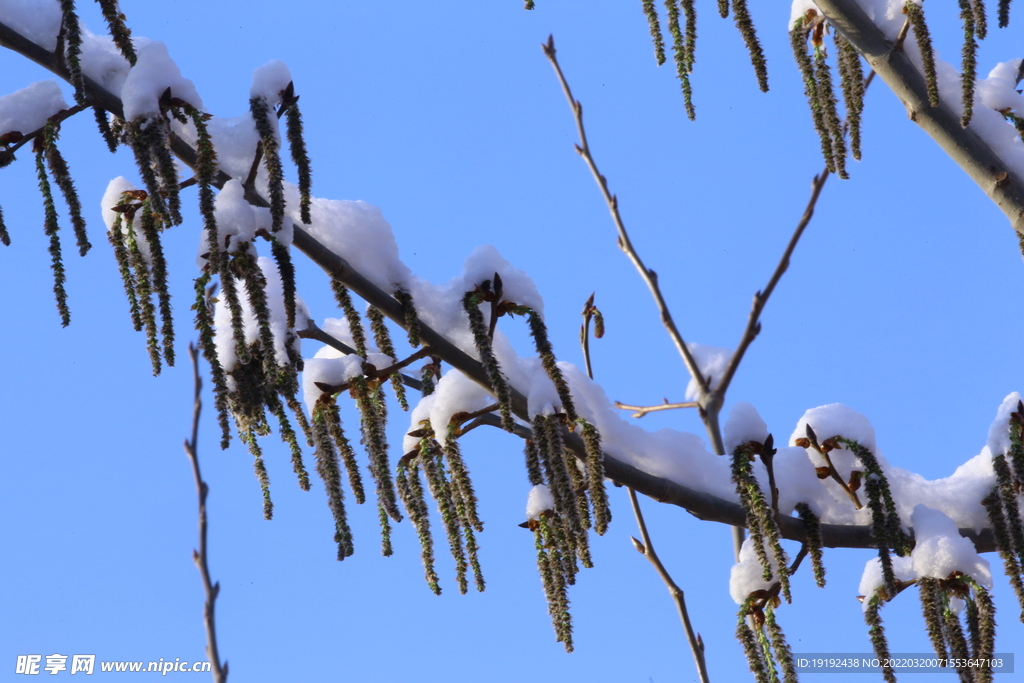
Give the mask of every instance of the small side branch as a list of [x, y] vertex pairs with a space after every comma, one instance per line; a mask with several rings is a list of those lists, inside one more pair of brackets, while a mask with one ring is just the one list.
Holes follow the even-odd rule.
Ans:
[[[405, 359], [383, 369], [377, 369], [372, 365], [368, 363], [364, 363], [363, 367], [365, 380], [369, 380], [386, 379], [399, 370], [418, 360], [431, 355], [432, 351], [429, 347], [423, 347]], [[324, 393], [336, 394], [351, 388], [351, 383], [347, 382], [339, 385], [328, 385], [321, 383], [315, 383]]]
[[633, 538], [635, 548], [650, 561], [665, 584], [675, 602], [687, 637], [700, 679], [704, 683], [709, 682], [705, 659], [702, 639], [694, 630], [690, 621], [685, 601], [684, 593], [674, 581], [663, 565], [655, 551], [634, 489], [627, 488], [631, 503], [641, 535], [642, 543]]
[[812, 182], [811, 196], [782, 256], [766, 287], [754, 295], [752, 307], [748, 317], [748, 321], [740, 342], [715, 390], [723, 401], [732, 379], [747, 349], [761, 331], [760, 316], [776, 286], [789, 267], [791, 257], [803, 233], [813, 217], [816, 204], [829, 175], [828, 169], [824, 169], [821, 173], [815, 176]]
[[68, 109], [61, 110], [47, 120], [47, 124], [14, 140], [4, 141], [2, 144], [10, 145], [0, 150], [0, 169], [13, 161], [15, 152], [29, 142], [43, 134], [47, 125], [57, 126], [65, 120], [91, 107], [91, 104], [87, 103], [73, 106]]
[[212, 665], [212, 675], [215, 683], [225, 683], [228, 675], [228, 665], [226, 661], [222, 665], [219, 655], [215, 622], [215, 603], [219, 593], [219, 582], [215, 583], [211, 582], [208, 564], [206, 499], [208, 494], [208, 485], [202, 480], [197, 453], [197, 444], [199, 421], [202, 406], [201, 397], [202, 382], [198, 365], [198, 352], [194, 344], [189, 344], [189, 352], [192, 363], [195, 390], [191, 439], [184, 442], [184, 449], [191, 463], [198, 494], [199, 549], [193, 551], [193, 559], [200, 573], [206, 597], [204, 608], [204, 621], [207, 638], [207, 656]]
[[[699, 635], [695, 633], [690, 622], [683, 592], [674, 581], [661, 562], [655, 551], [634, 488], [626, 487], [642, 538], [642, 542], [632, 539], [635, 548], [649, 560], [668, 589], [675, 603], [688, 639], [700, 679], [704, 683], [708, 683], [709, 679], [707, 674], [703, 643]], [[581, 332], [581, 340], [588, 376], [593, 379], [588, 339], [594, 295], [591, 295], [583, 311], [584, 320]], [[625, 407], [616, 402], [617, 407]]]
[[[306, 329], [298, 331], [297, 335], [301, 338], [318, 341], [337, 350], [346, 355], [357, 355], [356, 350], [327, 333], [310, 320]], [[400, 374], [403, 384], [417, 391], [422, 391], [422, 381], [404, 374]], [[393, 366], [387, 370], [394, 371], [418, 359], [431, 354], [427, 353], [419, 355], [415, 354], [401, 363], [399, 367]]]
[[667, 410], [687, 408], [700, 408], [699, 402], [694, 401], [678, 403], [668, 403], [667, 398], [663, 404], [651, 406], [639, 406], [629, 405], [616, 401], [613, 406], [618, 409], [635, 411], [631, 417], [638, 418], [644, 417], [647, 414], [653, 412]]
[[573, 98], [571, 91], [557, 60], [552, 35], [546, 44], [542, 46], [545, 54], [555, 70], [557, 76], [574, 115], [580, 142], [576, 146], [576, 150], [584, 160], [591, 171], [608, 207], [617, 230], [619, 246], [634, 265], [651, 292], [659, 311], [663, 323], [691, 375], [698, 384], [702, 398], [710, 392], [709, 383], [699, 370], [696, 362], [676, 326], [660, 289], [655, 271], [647, 268], [632, 244], [619, 212], [616, 196], [610, 193], [606, 179], [599, 171], [590, 151], [583, 122], [582, 104]]

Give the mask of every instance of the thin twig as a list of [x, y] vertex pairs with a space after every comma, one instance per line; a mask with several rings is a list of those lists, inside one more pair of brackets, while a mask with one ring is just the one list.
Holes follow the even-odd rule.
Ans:
[[700, 679], [704, 683], [709, 681], [702, 642], [699, 636], [694, 630], [691, 624], [686, 606], [684, 593], [674, 581], [661, 562], [653, 547], [641, 509], [635, 491], [631, 488], [627, 488], [642, 539], [642, 548], [636, 545], [636, 539], [633, 543], [637, 548], [652, 564], [668, 589], [670, 594], [675, 602], [687, 637]]
[[[459, 436], [465, 433], [469, 429], [463, 430], [462, 425], [469, 421], [473, 421], [482, 416], [492, 413], [500, 408], [498, 402], [472, 412], [463, 412], [454, 414], [449, 421], [450, 429], [456, 421], [458, 424], [454, 425], [453, 433]], [[473, 429], [483, 423], [473, 424]]]
[[[386, 379], [399, 370], [416, 361], [432, 354], [432, 350], [428, 347], [422, 347], [407, 358], [397, 362], [392, 365], [382, 369], [378, 369], [367, 362], [363, 363], [364, 376], [366, 380]], [[348, 382], [337, 385], [328, 385], [324, 383], [315, 382], [316, 386], [326, 393], [335, 394], [347, 390], [352, 384]], [[369, 368], [374, 368], [371, 370], [366, 370]]]
[[243, 186], [246, 190], [255, 192], [255, 184], [263, 154], [263, 145], [262, 141], [258, 141], [256, 147], [253, 160], [246, 180]]
[[[733, 377], [747, 349], [761, 331], [760, 315], [779, 281], [790, 265], [790, 258], [812, 217], [820, 194], [829, 175], [827, 167], [812, 180], [812, 191], [804, 212], [774, 272], [765, 288], [755, 294], [747, 324], [736, 351], [732, 357], [715, 391], [723, 400]], [[894, 49], [901, 49], [910, 24], [908, 19], [904, 24], [894, 44]], [[874, 78], [876, 72], [872, 71], [865, 77], [862, 90], [866, 93]], [[844, 136], [850, 127], [845, 120], [842, 128]]]
[[[610, 193], [606, 179], [599, 171], [590, 151], [583, 122], [582, 104], [573, 98], [570, 88], [557, 60], [553, 36], [549, 36], [548, 43], [542, 46], [546, 56], [552, 64], [567, 99], [573, 112], [580, 141], [575, 147], [590, 169], [605, 200], [618, 233], [618, 245], [632, 262], [651, 292], [660, 313], [662, 322], [681, 356], [685, 366], [698, 387], [698, 401], [702, 419], [714, 452], [721, 453], [725, 450], [718, 419], [724, 394], [711, 391], [711, 381], [701, 373], [695, 359], [676, 326], [660, 289], [656, 272], [646, 267], [631, 242], [620, 215], [616, 196]], [[733, 530], [735, 554], [738, 560], [740, 546], [743, 540], [743, 530], [737, 528]]]
[[557, 76], [574, 115], [580, 142], [575, 148], [590, 169], [606, 202], [618, 232], [618, 240], [619, 246], [632, 262], [649, 288], [661, 315], [662, 321], [690, 373], [697, 383], [703, 396], [709, 393], [710, 388], [706, 378], [702, 376], [696, 362], [676, 326], [660, 289], [655, 271], [646, 267], [631, 242], [619, 212], [616, 196], [610, 193], [606, 179], [599, 171], [590, 151], [583, 122], [582, 104], [574, 99], [556, 57], [553, 36], [549, 36], [548, 43], [542, 46], [545, 54], [554, 68]]
[[665, 403], [652, 406], [637, 406], [624, 404], [618, 401], [614, 402], [614, 407], [618, 409], [637, 411], [631, 416], [635, 418], [640, 418], [651, 412], [676, 409], [689, 408], [700, 408], [700, 403], [696, 401], [677, 403], [668, 403], [666, 399]]
[[[13, 161], [15, 152], [30, 141], [41, 135], [45, 131], [46, 125], [26, 134], [25, 134], [14, 143], [0, 150], [0, 167], [5, 166], [7, 162]], [[52, 124], [57, 125], [74, 115], [92, 107], [92, 103], [88, 103], [73, 106], [67, 109], [63, 109], [47, 119], [47, 125]]]
[[807, 543], [803, 543], [795, 558], [788, 569], [789, 576], [795, 574], [803, 560], [809, 554], [809, 546]]
[[228, 675], [228, 662], [220, 663], [215, 623], [215, 603], [219, 593], [219, 582], [211, 583], [208, 564], [206, 499], [209, 489], [207, 484], [202, 480], [197, 453], [197, 444], [199, 421], [202, 406], [201, 397], [202, 380], [199, 371], [198, 352], [194, 344], [189, 344], [189, 353], [193, 368], [194, 390], [194, 402], [191, 440], [184, 441], [184, 449], [191, 463], [198, 494], [199, 549], [193, 552], [193, 559], [200, 573], [206, 597], [204, 608], [204, 621], [207, 638], [207, 655], [212, 667], [213, 679], [215, 683], [225, 683]]
[[761, 331], [760, 315], [779, 281], [790, 265], [790, 258], [813, 215], [815, 207], [821, 192], [829, 176], [829, 172], [826, 168], [821, 174], [815, 176], [812, 182], [811, 196], [783, 254], [773, 274], [764, 290], [757, 292], [754, 296], [752, 307], [748, 317], [748, 322], [736, 351], [732, 356], [729, 363], [713, 393], [720, 397], [720, 401], [724, 403], [724, 398], [733, 377], [747, 349]]
[[[342, 342], [324, 331], [316, 325], [314, 321], [309, 320], [307, 328], [296, 333], [300, 338], [311, 339], [323, 343], [347, 355], [357, 355], [355, 349]], [[422, 382], [419, 380], [404, 374], [400, 374], [403, 384], [417, 391], [422, 391]]]
[[[634, 488], [626, 487], [643, 541], [641, 545], [633, 538], [634, 545], [652, 564], [665, 584], [676, 605], [691, 648], [697, 670], [702, 683], [708, 683], [709, 679], [707, 673], [702, 640], [693, 630], [689, 617], [683, 592], [674, 581], [661, 562], [655, 551]], [[593, 379], [592, 367], [590, 361], [590, 351], [588, 341], [591, 316], [590, 311], [594, 297], [592, 294], [583, 312], [584, 319], [581, 340], [588, 376]], [[617, 403], [616, 407], [624, 407]]]
[[585, 366], [586, 371], [589, 377], [593, 380], [593, 373], [591, 360], [589, 343], [590, 333], [590, 323], [593, 316], [593, 304], [596, 293], [592, 293], [585, 304], [582, 314], [584, 320], [581, 326], [581, 344], [584, 356]]

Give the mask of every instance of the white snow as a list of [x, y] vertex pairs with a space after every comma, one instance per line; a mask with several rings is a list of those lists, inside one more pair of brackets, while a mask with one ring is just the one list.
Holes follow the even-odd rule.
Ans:
[[[701, 375], [705, 378], [711, 377], [710, 388], [714, 390], [733, 355], [733, 350], [694, 343], [687, 344]], [[688, 384], [685, 395], [686, 400], [693, 401], [699, 399], [699, 386], [696, 378], [691, 378]]]
[[1019, 58], [997, 64], [990, 72], [987, 78], [978, 81], [976, 87], [976, 96], [984, 107], [999, 111], [1008, 109], [1024, 115], [1024, 98], [1017, 91], [1017, 75], [1023, 60]]
[[913, 568], [917, 577], [948, 578], [952, 572], [959, 571], [969, 575], [982, 586], [992, 589], [992, 580], [989, 562], [978, 555], [971, 540], [959, 535], [956, 524], [944, 514], [919, 503], [914, 509], [912, 516], [916, 544], [912, 553]]
[[763, 443], [769, 434], [767, 426], [753, 405], [746, 402], [739, 402], [733, 406], [725, 423], [723, 437], [726, 455], [731, 456], [738, 446], [753, 441]]
[[0, 97], [0, 135], [13, 131], [28, 134], [44, 126], [48, 118], [69, 107], [58, 85], [53, 79], [34, 83], [10, 94]]
[[533, 280], [522, 270], [514, 266], [502, 256], [493, 245], [482, 245], [475, 248], [465, 261], [463, 268], [463, 280], [465, 291], [469, 291], [486, 280], [492, 280], [492, 292], [495, 272], [499, 275], [502, 281], [502, 300], [509, 301], [532, 308], [536, 312], [543, 315], [543, 300]]
[[[533, 364], [529, 388], [527, 395], [528, 413], [531, 419], [537, 415], [549, 415], [561, 410], [561, 403], [555, 386], [538, 357]], [[527, 359], [523, 359], [521, 366], [525, 368]]]
[[[249, 175], [259, 138], [251, 114], [247, 112], [237, 117], [228, 118], [214, 117], [206, 123], [216, 151], [219, 170], [240, 181], [245, 181]], [[194, 147], [198, 136], [191, 121], [186, 127], [176, 121], [172, 121], [173, 129]], [[264, 175], [266, 170], [261, 165]]]
[[[865, 598], [862, 604], [862, 609], [866, 610], [869, 605], [869, 601], [876, 590], [885, 584], [880, 559], [876, 556], [867, 561], [862, 576], [857, 593]], [[893, 572], [897, 581], [908, 582], [915, 580], [917, 576], [914, 570], [912, 557], [891, 556]]]
[[790, 445], [794, 445], [797, 439], [806, 437], [806, 425], [810, 424], [816, 435], [819, 443], [836, 436], [840, 436], [857, 442], [862, 446], [877, 453], [874, 429], [864, 415], [842, 404], [836, 403], [808, 410], [798, 422], [796, 428], [790, 438]]
[[324, 393], [315, 383], [321, 383], [331, 386], [337, 386], [345, 383], [353, 378], [363, 374], [363, 359], [353, 354], [349, 355], [343, 355], [329, 347], [324, 347], [338, 355], [331, 356], [327, 354], [304, 360], [304, 367], [302, 375], [303, 396], [308, 410], [312, 413], [316, 401]]
[[279, 242], [286, 246], [291, 246], [294, 234], [294, 225], [291, 218], [286, 215], [283, 218], [281, 228], [275, 233], [273, 230], [273, 224], [270, 209], [265, 207], [252, 207], [255, 215], [257, 231], [262, 230], [268, 235], [272, 235]]
[[167, 88], [171, 89], [172, 96], [186, 101], [198, 109], [203, 110], [203, 105], [192, 81], [183, 78], [179, 69], [170, 56], [165, 43], [153, 41], [137, 50], [137, 63], [127, 74], [121, 91], [125, 120], [133, 121], [138, 118], [154, 117], [160, 114], [159, 100]]
[[[100, 203], [101, 207], [102, 216], [109, 232], [113, 230], [115, 221], [118, 214], [113, 208], [121, 203], [121, 197], [124, 192], [135, 190], [135, 186], [123, 176], [119, 176], [109, 182], [103, 197]], [[125, 222], [124, 217], [121, 222]]]
[[62, 20], [62, 14], [58, 0], [0, 0], [0, 16], [5, 24], [24, 37], [51, 52], [56, 49], [58, 34]]
[[537, 520], [544, 512], [553, 510], [554, 506], [554, 501], [549, 489], [546, 485], [541, 484], [534, 487], [529, 491], [526, 509], [527, 520]]
[[[328, 318], [323, 321], [320, 327], [325, 332], [353, 349], [357, 348], [354, 340], [349, 322], [347, 318]], [[371, 338], [367, 336], [365, 326], [360, 322], [360, 328], [368, 343]], [[341, 355], [340, 352], [334, 351], [335, 354]], [[372, 349], [368, 348], [368, 352]]]
[[773, 555], [769, 550], [768, 554], [773, 576], [772, 581], [765, 581], [763, 577], [763, 568], [757, 556], [752, 537], [747, 537], [742, 544], [739, 556], [739, 562], [731, 567], [729, 586], [730, 595], [736, 603], [742, 605], [753, 592], [760, 590], [768, 590], [773, 583], [777, 582], [778, 566]]
[[[244, 189], [239, 181], [232, 180], [227, 182], [216, 196], [214, 207], [214, 214], [217, 226], [217, 238], [219, 251], [228, 253], [246, 250], [254, 254], [256, 253], [253, 243], [257, 226], [256, 210], [244, 199]], [[205, 268], [207, 261], [206, 255], [210, 252], [209, 235], [205, 229], [200, 232], [200, 241], [197, 257], [197, 268]]]
[[[802, 502], [807, 504], [813, 513], [820, 518], [826, 517], [836, 522], [837, 511], [843, 511], [849, 523], [862, 522], [868, 518], [855, 512], [846, 498], [837, 499], [829, 489], [822, 485], [822, 481], [818, 479], [814, 466], [803, 448], [783, 447], [778, 450], [772, 462], [778, 490], [780, 515], [788, 516], [792, 514], [797, 504]], [[763, 491], [768, 495], [767, 478], [763, 466], [758, 461], [754, 467]]]
[[821, 14], [813, 0], [793, 0], [791, 8], [791, 13], [787, 27], [790, 31], [798, 19], [805, 17], [809, 11], [813, 11], [817, 17]]
[[1014, 392], [1006, 397], [997, 411], [996, 417], [990, 426], [986, 446], [990, 455], [994, 457], [1008, 452], [1011, 446], [1009, 430], [1009, 420], [1011, 413], [1015, 412], [1021, 399], [1020, 393]]
[[417, 431], [423, 427], [422, 422], [429, 421], [430, 413], [437, 395], [433, 393], [429, 395], [421, 397], [418, 403], [412, 408], [410, 416], [410, 426], [403, 438], [403, 445], [402, 450], [403, 454], [417, 451], [419, 447], [420, 438], [410, 436], [408, 432]]
[[[138, 189], [124, 177], [119, 176], [109, 182], [101, 202], [101, 212], [109, 234], [113, 231], [116, 218], [118, 214], [112, 209], [122, 202], [122, 193]], [[140, 215], [130, 217], [126, 214], [121, 214], [121, 225], [120, 229], [122, 241], [128, 246], [128, 238], [131, 234], [138, 247], [141, 255], [148, 265], [152, 267], [152, 251], [147, 238], [141, 229]], [[138, 202], [131, 200], [133, 204]]]
[[269, 106], [275, 107], [281, 100], [280, 93], [287, 88], [292, 79], [289, 68], [280, 60], [272, 60], [254, 70], [252, 78], [252, 84], [250, 90], [250, 98], [262, 98], [266, 100]]
[[[979, 584], [989, 589], [993, 586], [989, 562], [980, 556], [970, 540], [959, 535], [956, 523], [941, 512], [920, 504], [914, 508], [912, 515], [916, 545], [911, 555], [907, 557], [891, 556], [895, 578], [899, 581], [908, 582], [927, 577], [945, 579], [956, 570], [969, 575]], [[858, 591], [864, 597], [863, 608], [867, 609], [868, 599], [884, 582], [880, 559], [875, 557], [866, 563]]]
[[[454, 415], [460, 412], [473, 412], [484, 408], [495, 403], [495, 399], [482, 387], [458, 370], [448, 370], [436, 384], [433, 401], [430, 408], [429, 418], [437, 441], [444, 444], [449, 432], [449, 422]], [[410, 429], [417, 429], [416, 424]]]
[[[390, 293], [401, 287], [408, 289], [411, 272], [398, 256], [398, 246], [391, 228], [378, 208], [363, 201], [330, 200], [313, 197], [310, 209], [312, 224], [304, 227], [310, 234], [329, 249], [343, 258], [356, 270], [361, 273], [377, 286]], [[293, 221], [300, 222], [298, 189], [289, 184], [286, 188], [287, 207]]]
[[[131, 66], [121, 53], [109, 35], [96, 35], [82, 25], [81, 65], [83, 73], [114, 95], [120, 95]], [[132, 41], [137, 50], [151, 43], [149, 39], [133, 36]]]

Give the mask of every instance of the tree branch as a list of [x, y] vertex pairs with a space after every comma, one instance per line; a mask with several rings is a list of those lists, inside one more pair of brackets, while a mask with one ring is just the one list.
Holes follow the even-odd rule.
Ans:
[[1024, 183], [971, 127], [963, 128], [959, 119], [944, 102], [933, 108], [929, 103], [925, 79], [904, 51], [894, 47], [854, 0], [814, 0], [819, 8], [832, 25], [852, 44], [904, 104], [911, 120], [915, 122], [962, 168], [1009, 219], [1013, 229], [1024, 235]]
[[738, 367], [744, 356], [747, 349], [761, 331], [760, 315], [778, 282], [788, 269], [790, 262], [790, 258], [813, 215], [818, 198], [829, 176], [827, 168], [813, 178], [811, 196], [803, 214], [773, 274], [764, 290], [755, 293], [751, 310], [748, 317], [748, 322], [740, 342], [729, 362], [714, 393], [720, 396], [720, 402], [724, 402], [725, 395]]
[[637, 418], [643, 417], [647, 414], [653, 412], [666, 410], [687, 408], [700, 407], [699, 403], [695, 401], [676, 403], [668, 403], [666, 399], [665, 403], [652, 406], [637, 406], [624, 404], [618, 401], [614, 402], [615, 408], [625, 410], [631, 410], [635, 411], [632, 417]]
[[[746, 526], [746, 513], [739, 503], [696, 490], [674, 481], [650, 474], [605, 453], [604, 466], [608, 477], [657, 501], [682, 507], [699, 519], [741, 527]], [[376, 286], [339, 256], [320, 243], [299, 225], [295, 225], [294, 245], [333, 278], [341, 282], [400, 326], [405, 327], [403, 310], [397, 300]], [[482, 386], [491, 388], [482, 365], [440, 334], [421, 322], [421, 339], [433, 349], [435, 354]], [[31, 59], [66, 80], [66, 73], [52, 54], [16, 33], [0, 21], [0, 44]], [[822, 546], [829, 547], [874, 548], [870, 526], [821, 524]], [[92, 102], [118, 116], [123, 116], [123, 107], [119, 98], [86, 76], [86, 90]], [[971, 539], [979, 552], [991, 552], [997, 548], [991, 528], [981, 530], [960, 529], [961, 535]], [[800, 542], [808, 541], [801, 519], [785, 516], [779, 525], [782, 537]], [[171, 149], [185, 164], [194, 168], [197, 161], [196, 151], [177, 135], [171, 135]], [[511, 388], [512, 411], [523, 420], [528, 419], [527, 399], [520, 391]], [[581, 459], [587, 457], [582, 438], [574, 433], [564, 432], [565, 445]], [[269, 207], [269, 201], [255, 193], [247, 193], [246, 199], [255, 206]], [[220, 171], [214, 183], [219, 187], [231, 178]], [[514, 432], [523, 436], [530, 431], [518, 424]], [[482, 416], [480, 420], [487, 423], [489, 416]]]
[[[656, 553], [646, 525], [635, 490], [627, 486], [628, 494], [643, 541], [642, 543], [631, 537], [635, 548], [649, 560], [666, 586], [677, 607], [691, 650], [702, 683], [709, 683], [705, 660], [703, 643], [699, 635], [694, 632], [690, 621], [683, 591], [676, 584]], [[588, 377], [593, 378], [589, 346], [589, 328], [593, 313], [594, 294], [592, 294], [585, 305], [582, 315], [584, 319], [581, 331], [581, 343]], [[616, 407], [624, 407], [616, 401]], [[645, 413], [638, 413], [634, 416], [641, 416]]]
[[629, 488], [628, 492], [630, 500], [642, 538], [642, 545], [632, 538], [636, 549], [649, 560], [668, 589], [676, 605], [683, 624], [700, 679], [704, 683], [709, 681], [704, 654], [704, 649], [699, 635], [694, 630], [690, 621], [683, 591], [674, 581], [666, 569], [655, 551], [634, 489]]
[[646, 267], [638, 253], [633, 246], [620, 215], [616, 197], [610, 193], [606, 179], [599, 171], [590, 151], [583, 122], [582, 104], [573, 98], [570, 88], [562, 72], [556, 57], [553, 36], [549, 36], [548, 44], [542, 46], [545, 54], [554, 68], [564, 93], [573, 111], [581, 144], [576, 145], [576, 150], [584, 160], [591, 171], [608, 207], [617, 230], [619, 246], [636, 268], [651, 292], [659, 311], [663, 323], [691, 375], [698, 384], [702, 397], [709, 393], [710, 388], [706, 379], [700, 371], [689, 349], [676, 326], [659, 287], [656, 272]]
[[211, 583], [208, 565], [206, 500], [209, 486], [202, 480], [197, 453], [197, 444], [199, 421], [202, 406], [201, 397], [202, 380], [199, 371], [198, 350], [190, 342], [189, 353], [192, 362], [194, 381], [194, 402], [191, 440], [185, 440], [184, 449], [191, 463], [198, 494], [199, 549], [193, 552], [193, 559], [200, 573], [206, 597], [204, 608], [204, 621], [207, 638], [207, 655], [212, 667], [213, 679], [215, 683], [225, 683], [228, 675], [228, 665], [226, 661], [222, 665], [219, 656], [215, 620], [215, 605], [219, 592], [219, 582]]

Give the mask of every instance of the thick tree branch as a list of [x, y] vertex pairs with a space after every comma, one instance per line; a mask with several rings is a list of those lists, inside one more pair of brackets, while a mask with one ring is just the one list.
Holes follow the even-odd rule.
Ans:
[[959, 119], [944, 102], [933, 108], [929, 103], [925, 79], [904, 51], [894, 47], [854, 0], [814, 0], [819, 8], [832, 25], [849, 41], [888, 85], [905, 106], [911, 120], [917, 123], [975, 182], [1009, 219], [1015, 230], [1024, 234], [1024, 183], [973, 129], [962, 127]]
[[[605, 453], [605, 472], [608, 477], [658, 501], [682, 507], [699, 519], [741, 527], [746, 525], [746, 513], [738, 502], [724, 499], [642, 471]], [[293, 244], [331, 277], [341, 282], [400, 326], [404, 328], [404, 313], [398, 301], [376, 286], [339, 256], [319, 242], [300, 226], [296, 224]], [[490, 388], [486, 373], [479, 362], [457, 347], [441, 334], [421, 323], [421, 339], [433, 349], [435, 354], [482, 386]], [[53, 54], [28, 41], [0, 22], [0, 44], [29, 58], [62, 77], [67, 76]], [[827, 547], [874, 548], [870, 527], [821, 524], [822, 544]], [[86, 90], [91, 102], [119, 116], [123, 113], [122, 101], [86, 77]], [[807, 543], [803, 522], [799, 518], [785, 517], [780, 520], [780, 533], [784, 538]], [[979, 552], [995, 551], [996, 546], [991, 528], [977, 532], [972, 529], [961, 529], [960, 533], [973, 541]], [[187, 165], [194, 167], [197, 160], [196, 151], [180, 138], [172, 135], [171, 150]], [[512, 388], [511, 398], [513, 412], [523, 420], [528, 420], [526, 396]], [[582, 437], [573, 433], [565, 433], [565, 445], [581, 458], [586, 458]], [[268, 207], [270, 202], [255, 193], [247, 193], [246, 200], [257, 206]], [[220, 187], [231, 178], [220, 172], [215, 184]], [[516, 433], [524, 435], [529, 431], [517, 425]]]

